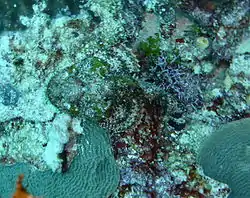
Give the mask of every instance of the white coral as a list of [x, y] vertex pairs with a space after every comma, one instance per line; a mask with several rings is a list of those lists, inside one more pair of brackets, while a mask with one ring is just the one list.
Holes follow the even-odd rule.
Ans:
[[65, 114], [61, 114], [55, 118], [52, 124], [47, 129], [48, 136], [49, 140], [43, 155], [43, 159], [46, 161], [47, 165], [51, 168], [53, 172], [57, 170], [61, 167], [61, 159], [58, 158], [58, 154], [62, 152], [63, 151], [63, 147], [68, 141], [68, 125], [70, 121], [71, 117]]

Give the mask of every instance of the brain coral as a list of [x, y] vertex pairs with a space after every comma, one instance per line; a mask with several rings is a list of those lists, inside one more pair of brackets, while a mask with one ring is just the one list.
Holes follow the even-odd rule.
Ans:
[[22, 172], [25, 176], [24, 181], [24, 186], [27, 186], [27, 190], [32, 194], [37, 196], [41, 196], [45, 198], [50, 198], [54, 197], [59, 198], [68, 198], [72, 197], [83, 198], [107, 198], [116, 188], [119, 181], [119, 172], [112, 154], [108, 139], [105, 135], [105, 131], [91, 124], [85, 127], [85, 133], [81, 137], [79, 141], [79, 153], [73, 162], [68, 172], [62, 174], [49, 172], [51, 171], [40, 172], [33, 169], [29, 166], [25, 164], [19, 164], [12, 166], [0, 166], [0, 176], [1, 180], [0, 185], [0, 197], [9, 197], [13, 194], [15, 187], [15, 181], [18, 175]]
[[204, 169], [204, 173], [210, 177], [220, 181], [228, 184], [232, 191], [229, 197], [232, 198], [250, 198], [250, 132], [250, 118], [247, 118], [229, 123], [223, 126], [212, 134], [205, 142], [202, 147], [199, 154], [198, 160]]

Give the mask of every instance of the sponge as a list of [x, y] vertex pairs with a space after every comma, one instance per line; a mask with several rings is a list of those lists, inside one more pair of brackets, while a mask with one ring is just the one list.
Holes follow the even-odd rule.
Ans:
[[208, 176], [224, 183], [228, 184], [232, 191], [229, 198], [250, 198], [250, 132], [250, 118], [246, 118], [226, 124], [216, 131], [205, 141], [200, 150], [198, 158], [198, 161], [204, 169], [204, 173]]

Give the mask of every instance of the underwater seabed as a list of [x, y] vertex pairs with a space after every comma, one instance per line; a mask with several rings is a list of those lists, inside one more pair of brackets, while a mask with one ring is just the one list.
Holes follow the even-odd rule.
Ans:
[[188, 198], [192, 197], [243, 198], [250, 198], [249, 170], [250, 86], [250, 53], [249, 0], [198, 1], [192, 0], [132, 0], [48, 1], [14, 0], [0, 2], [0, 128], [0, 198], [13, 196], [17, 198], [35, 196], [65, 198], [75, 197], [80, 198], [128, 198], [132, 197], [149, 198]]

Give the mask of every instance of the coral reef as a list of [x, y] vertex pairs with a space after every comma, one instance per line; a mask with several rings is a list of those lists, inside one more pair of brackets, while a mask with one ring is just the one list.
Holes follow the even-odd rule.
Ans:
[[[1, 32], [0, 39], [0, 143], [1, 177], [5, 182], [0, 183], [0, 196], [9, 197], [14, 191], [13, 186], [15, 178], [20, 174], [24, 173], [23, 185], [34, 195], [49, 197], [116, 197], [127, 198], [131, 197], [154, 198], [169, 197], [173, 198], [208, 197], [225, 198], [234, 194], [241, 187], [227, 180], [217, 180], [216, 174], [211, 178], [203, 162], [198, 160], [201, 148], [206, 147], [206, 139], [221, 134], [217, 128], [224, 124], [233, 125], [235, 120], [249, 119], [250, 115], [249, 16], [249, 0], [198, 1], [194, 0], [135, 0], [45, 1], [35, 2], [27, 0], [5, 2], [0, 25]], [[237, 179], [244, 178], [240, 172]]]
[[211, 136], [207, 139], [201, 148], [199, 155], [199, 162], [202, 166], [206, 175], [228, 184], [232, 191], [230, 194], [230, 197], [249, 197], [250, 193], [248, 186], [250, 185], [248, 177], [250, 173], [248, 167], [250, 166], [249, 157], [250, 156], [249, 151], [250, 138], [249, 131], [250, 119], [248, 118], [232, 122], [223, 126], [218, 130], [213, 132]]
[[24, 174], [25, 176], [23, 184], [31, 194], [38, 196], [49, 197], [84, 197], [88, 198], [95, 197], [108, 197], [117, 187], [119, 180], [119, 171], [111, 151], [108, 138], [104, 130], [89, 122], [84, 128], [84, 133], [80, 135], [77, 142], [78, 154], [73, 161], [69, 170], [65, 174], [56, 173], [52, 173], [51, 170], [43, 171], [38, 171], [28, 164], [21, 163], [10, 166], [5, 166], [1, 164], [1, 179], [6, 182], [1, 182], [0, 187], [0, 194], [4, 197], [9, 197], [14, 191], [14, 185], [17, 175]]

